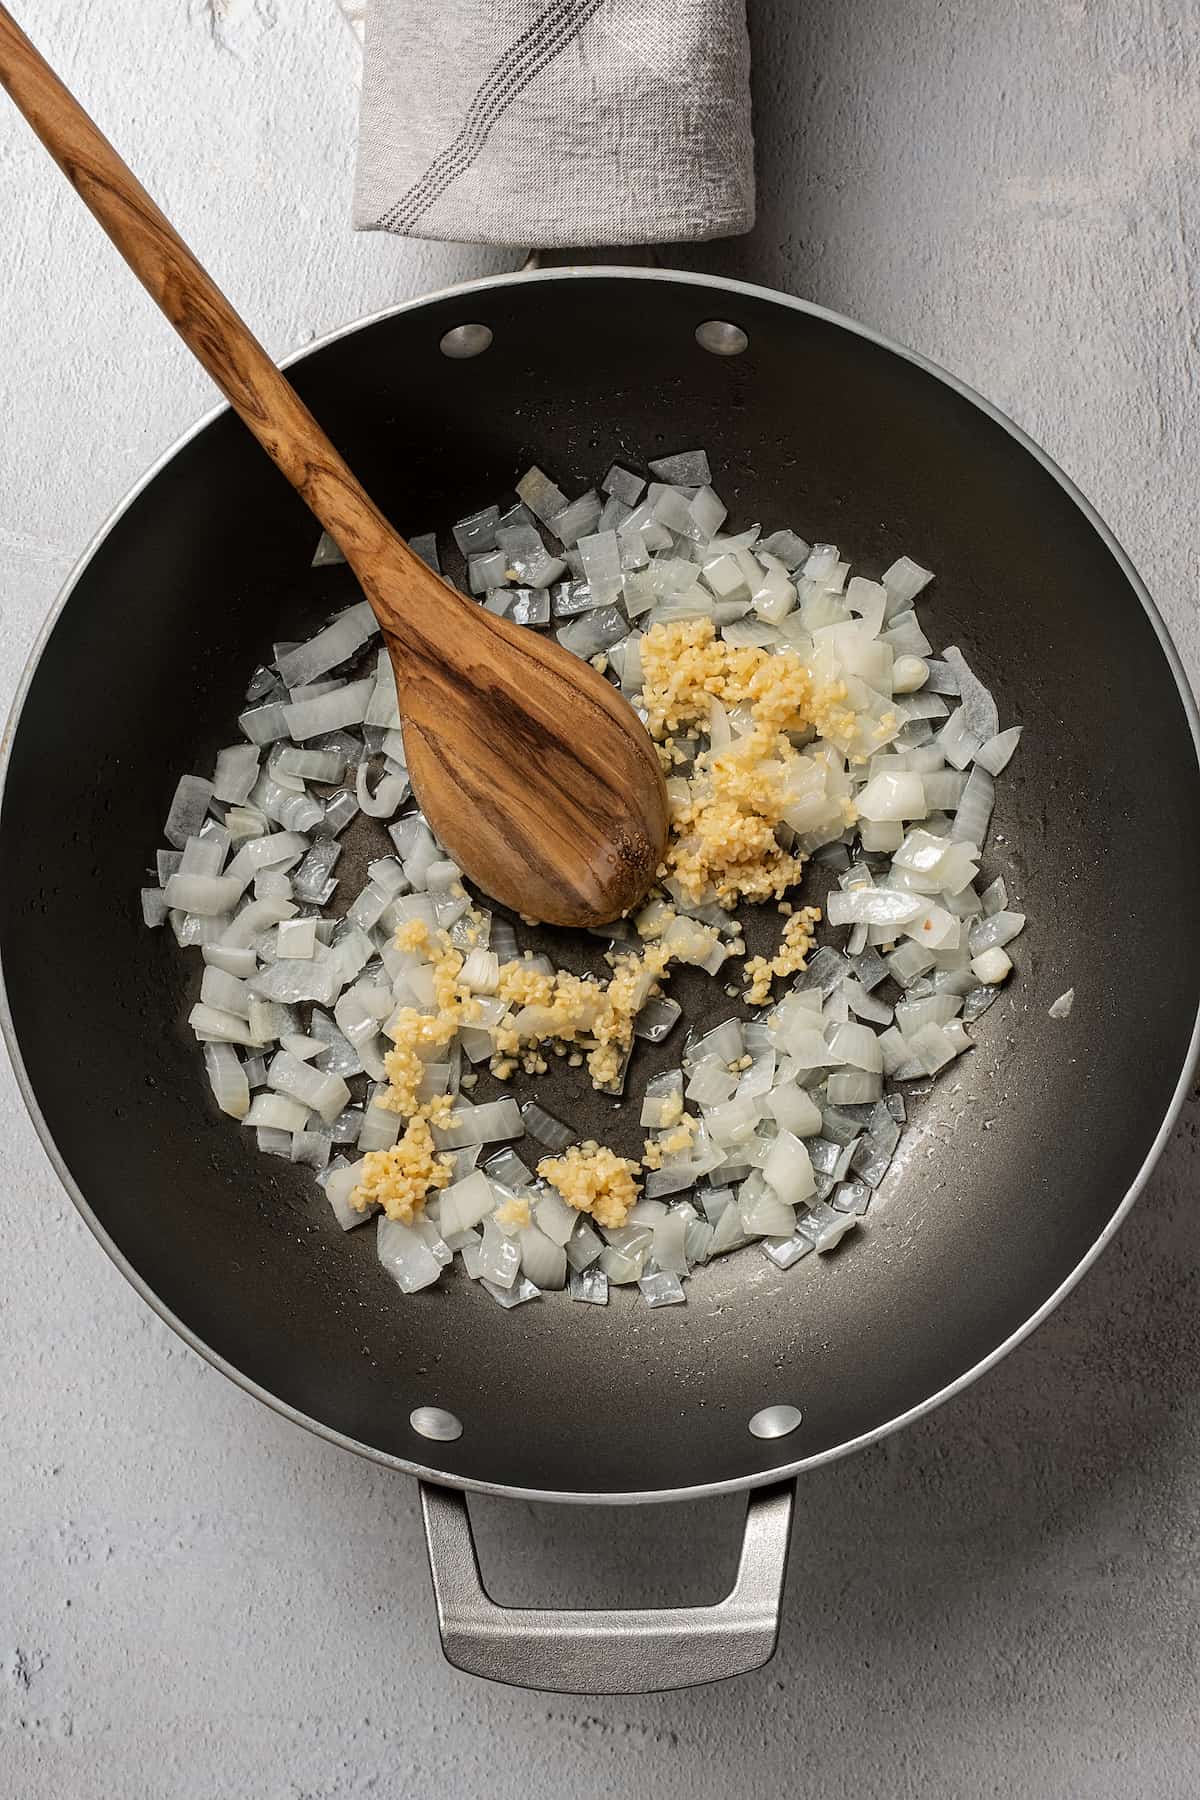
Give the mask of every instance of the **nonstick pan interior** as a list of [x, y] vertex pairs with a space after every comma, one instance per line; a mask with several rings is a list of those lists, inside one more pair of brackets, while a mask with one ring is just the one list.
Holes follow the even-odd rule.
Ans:
[[[347, 572], [309, 573], [317, 527], [234, 419], [222, 413], [170, 457], [93, 549], [45, 643], [16, 728], [0, 822], [0, 940], [12, 1027], [27, 1081], [74, 1193], [145, 1291], [233, 1374], [325, 1431], [453, 1481], [572, 1495], [636, 1496], [753, 1480], [871, 1433], [955, 1383], [1035, 1315], [1102, 1236], [1153, 1148], [1190, 1056], [1200, 974], [1193, 920], [1200, 799], [1191, 717], [1175, 668], [1126, 564], [1057, 475], [1002, 421], [922, 365], [825, 315], [756, 290], [680, 277], [561, 273], [489, 283], [407, 308], [340, 336], [292, 365], [295, 383], [374, 495], [406, 533], [440, 527], [505, 493], [533, 460], [577, 492], [608, 466], [704, 444], [734, 521], [783, 524], [840, 545], [869, 576], [906, 551], [938, 572], [922, 614], [939, 645], [958, 641], [1026, 736], [1003, 782], [985, 874], [1002, 873], [1029, 920], [1014, 985], [973, 1030], [979, 1047], [925, 1098], [864, 1227], [838, 1252], [781, 1274], [752, 1249], [696, 1273], [686, 1307], [649, 1311], [627, 1292], [601, 1310], [555, 1297], [507, 1314], [461, 1276], [405, 1299], [377, 1266], [371, 1228], [343, 1236], [307, 1172], [258, 1155], [210, 1105], [186, 1019], [199, 966], [141, 924], [137, 899], [178, 774], [208, 768], [233, 731], [248, 673], [276, 639], [301, 637], [350, 594]], [[637, 1120], [556, 1073], [538, 1088], [552, 1108], [593, 1133], [633, 1146]], [[423, 1403], [451, 1407], [466, 1427], [457, 1443], [430, 1444], [412, 1434], [408, 1414]], [[748, 1435], [749, 1415], [777, 1400], [803, 1408], [800, 1430], [772, 1443]], [[438, 352], [444, 332], [475, 322], [494, 334], [484, 354], [454, 361]], [[743, 353], [717, 356], [697, 343], [696, 327], [715, 317], [746, 333]], [[681, 981], [678, 990], [702, 1018], [730, 1010], [714, 984]], [[678, 1057], [679, 1042], [641, 1056], [630, 1087]], [[1050, 1000], [1073, 984], [1077, 1001], [1068, 1022], [1048, 1018]]]

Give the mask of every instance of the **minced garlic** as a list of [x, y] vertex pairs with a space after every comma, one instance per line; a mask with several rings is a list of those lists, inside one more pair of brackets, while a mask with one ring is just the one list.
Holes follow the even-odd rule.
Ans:
[[429, 1191], [444, 1188], [450, 1182], [453, 1157], [436, 1154], [429, 1120], [423, 1109], [410, 1118], [403, 1134], [393, 1147], [365, 1153], [358, 1182], [350, 1197], [352, 1206], [363, 1212], [373, 1205], [380, 1205], [388, 1218], [410, 1225], [423, 1208]]
[[678, 1110], [670, 1123], [674, 1128], [662, 1131], [658, 1136], [645, 1141], [642, 1162], [644, 1168], [652, 1170], [660, 1169], [666, 1156], [679, 1154], [690, 1147], [698, 1122], [695, 1116], [683, 1112], [682, 1093], [672, 1097], [678, 1102]]
[[770, 1000], [772, 978], [783, 977], [804, 970], [815, 939], [815, 928], [821, 917], [819, 908], [808, 907], [789, 914], [783, 929], [779, 948], [774, 958], [753, 957], [744, 964], [743, 973], [746, 981], [745, 998], [748, 1004], [759, 1007]]
[[[721, 749], [700, 751], [690, 777], [671, 781], [671, 835], [665, 867], [693, 903], [713, 900], [730, 909], [739, 900], [779, 899], [801, 876], [804, 858], [784, 850], [776, 833], [795, 797], [788, 778], [800, 761], [790, 735], [807, 732], [814, 723], [814, 693], [808, 669], [795, 651], [728, 646], [717, 635], [711, 618], [653, 626], [642, 639], [643, 701], [650, 735], [660, 738], [681, 727], [708, 729], [714, 700], [749, 713], [750, 727]], [[826, 694], [820, 704], [827, 713], [832, 699]]]
[[452, 1019], [436, 1018], [406, 1008], [399, 1011], [391, 1027], [395, 1048], [384, 1055], [384, 1064], [390, 1087], [375, 1103], [390, 1111], [409, 1117], [417, 1108], [417, 1094], [424, 1071], [424, 1063], [417, 1049], [418, 1044], [430, 1047], [447, 1045], [456, 1034], [457, 1025]]
[[683, 1116], [684, 1112], [683, 1094], [681, 1089], [677, 1089], [666, 1097], [662, 1104], [662, 1116], [660, 1121], [662, 1128], [668, 1129], [678, 1123]]
[[612, 978], [604, 984], [560, 970], [549, 976], [524, 961], [512, 961], [501, 966], [497, 994], [510, 1008], [492, 1032], [497, 1054], [492, 1064], [493, 1073], [512, 1070], [531, 1044], [550, 1042], [570, 1044], [583, 1039], [588, 1045], [587, 1064], [595, 1086], [602, 1089], [614, 1086], [632, 1041], [635, 1018], [670, 963], [667, 948], [654, 944], [639, 952], [614, 954]]
[[478, 1004], [458, 981], [465, 960], [444, 931], [432, 934], [424, 919], [411, 919], [396, 932], [396, 949], [423, 954], [432, 965], [436, 1015], [423, 1014], [414, 1008], [400, 1008], [388, 1028], [395, 1047], [383, 1057], [390, 1088], [376, 1103], [407, 1118], [417, 1110], [417, 1095], [425, 1067], [419, 1048], [433, 1049], [450, 1044], [462, 1024], [470, 1024], [479, 1014]]
[[561, 1156], [543, 1159], [537, 1166], [537, 1173], [553, 1185], [564, 1200], [578, 1211], [589, 1213], [600, 1225], [613, 1229], [624, 1225], [629, 1211], [638, 1198], [637, 1164], [616, 1155], [614, 1151], [589, 1140], [581, 1146], [571, 1146]]
[[531, 1211], [529, 1198], [519, 1195], [513, 1195], [497, 1208], [493, 1215], [495, 1223], [503, 1227], [518, 1229], [527, 1228], [531, 1222]]
[[[668, 779], [672, 826], [662, 876], [675, 899], [653, 898], [637, 914], [638, 947], [610, 951], [611, 976], [601, 983], [521, 957], [500, 966], [495, 994], [506, 1010], [492, 1027], [491, 1073], [506, 1081], [518, 1071], [545, 1073], [547, 1048], [577, 1067], [584, 1057], [595, 1088], [616, 1092], [633, 1040], [635, 1018], [676, 960], [705, 964], [720, 944], [720, 932], [679, 912], [680, 901], [732, 908], [740, 901], [783, 900], [801, 877], [805, 857], [787, 847], [786, 816], [796, 801], [801, 743], [817, 735], [850, 752], [860, 725], [841, 682], [818, 688], [795, 650], [726, 645], [709, 618], [651, 626], [641, 640], [644, 715]], [[368, 1153], [353, 1201], [361, 1210], [378, 1201], [391, 1217], [411, 1222], [429, 1191], [447, 1184], [451, 1159], [435, 1156], [431, 1127], [453, 1123], [453, 1102], [447, 1095], [421, 1105], [418, 1099], [427, 1063], [481, 1016], [481, 1005], [462, 978], [466, 959], [447, 934], [412, 918], [396, 932], [396, 949], [418, 956], [432, 971], [433, 1006], [428, 1011], [402, 1006], [388, 1023], [392, 1045], [383, 1058], [389, 1086], [375, 1103], [406, 1118], [406, 1132], [392, 1150]], [[637, 1196], [636, 1166], [593, 1142], [538, 1165], [568, 1203], [608, 1226], [621, 1224]], [[744, 967], [747, 1002], [758, 1006], [769, 999], [772, 980], [804, 968], [819, 913], [807, 907], [788, 916], [776, 956], [752, 958]], [[660, 1132], [645, 1144], [644, 1166], [652, 1169], [689, 1146], [696, 1124], [679, 1099]], [[694, 751], [694, 735], [711, 731], [715, 701], [734, 715], [719, 747]], [[528, 1203], [509, 1200], [496, 1216], [511, 1228], [528, 1224]], [[727, 933], [726, 953], [744, 956], [745, 942]]]

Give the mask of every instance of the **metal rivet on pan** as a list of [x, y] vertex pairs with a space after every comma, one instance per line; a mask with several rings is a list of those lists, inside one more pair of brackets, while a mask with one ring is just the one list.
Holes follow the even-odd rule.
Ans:
[[487, 350], [493, 342], [493, 331], [482, 323], [470, 323], [453, 328], [445, 333], [440, 341], [441, 352], [450, 359], [469, 359]]
[[463, 1426], [460, 1420], [449, 1411], [434, 1406], [423, 1406], [412, 1410], [409, 1421], [413, 1430], [425, 1438], [436, 1441], [449, 1442], [457, 1439], [463, 1434]]
[[803, 1415], [799, 1408], [788, 1404], [777, 1404], [763, 1408], [750, 1418], [748, 1427], [751, 1434], [760, 1439], [774, 1439], [790, 1434], [802, 1423]]
[[707, 320], [698, 326], [695, 333], [696, 340], [701, 347], [716, 355], [731, 356], [740, 354], [748, 348], [748, 335], [739, 327], [727, 321], [717, 320]]

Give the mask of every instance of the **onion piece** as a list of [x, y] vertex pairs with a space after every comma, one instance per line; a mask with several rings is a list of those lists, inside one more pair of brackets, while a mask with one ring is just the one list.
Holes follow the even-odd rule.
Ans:
[[859, 923], [900, 927], [911, 923], [922, 911], [920, 901], [913, 896], [892, 890], [873, 888], [863, 888], [858, 890], [830, 892], [827, 903], [827, 918], [832, 925]]
[[206, 817], [209, 802], [213, 795], [212, 783], [197, 776], [185, 775], [179, 781], [172, 800], [164, 827], [164, 835], [169, 843], [177, 849], [182, 850], [188, 839], [198, 833]]
[[608, 1300], [608, 1278], [603, 1270], [585, 1267], [571, 1269], [568, 1280], [568, 1291], [571, 1299], [592, 1304], [606, 1305]]
[[931, 1021], [921, 1026], [909, 1041], [909, 1047], [912, 1055], [927, 1075], [934, 1075], [954, 1059], [956, 1053], [953, 1043], [946, 1036], [944, 1028]]
[[1012, 971], [1013, 965], [1005, 950], [996, 944], [975, 956], [971, 961], [970, 968], [973, 975], [980, 984], [990, 986], [1003, 982]]
[[326, 1123], [330, 1123], [346, 1107], [351, 1094], [344, 1080], [337, 1076], [315, 1070], [286, 1051], [280, 1050], [268, 1066], [268, 1084], [274, 1090], [296, 1099], [317, 1112]]
[[974, 674], [957, 646], [950, 646], [943, 653], [943, 659], [958, 679], [965, 728], [983, 744], [998, 734], [998, 715], [996, 705], [990, 692]]
[[284, 958], [257, 972], [250, 980], [250, 985], [260, 997], [286, 1005], [312, 1001], [324, 1006], [331, 1006], [342, 985], [338, 963], [323, 946], [318, 946], [322, 954], [309, 959]]
[[[552, 527], [553, 518], [569, 505], [567, 497], [535, 464], [516, 482], [516, 491], [523, 504], [544, 524]], [[456, 540], [459, 528], [455, 527]]]
[[908, 695], [914, 693], [925, 685], [929, 677], [929, 668], [927, 663], [920, 655], [905, 654], [897, 657], [893, 667], [893, 693], [899, 695]]
[[431, 1285], [440, 1278], [442, 1265], [420, 1232], [413, 1228], [380, 1215], [377, 1234], [377, 1252], [380, 1263], [396, 1282], [404, 1293], [411, 1293]]
[[377, 1104], [374, 1099], [365, 1107], [357, 1141], [358, 1148], [365, 1152], [389, 1148], [397, 1142], [400, 1132], [401, 1120], [399, 1115]]
[[743, 1228], [739, 1207], [735, 1203], [731, 1203], [722, 1210], [714, 1224], [713, 1235], [709, 1244], [710, 1257], [714, 1257], [742, 1247], [751, 1241]]
[[588, 1222], [582, 1218], [577, 1217], [577, 1223], [565, 1246], [567, 1261], [573, 1269], [579, 1270], [589, 1267], [601, 1254], [604, 1246], [603, 1241]]
[[518, 1232], [522, 1274], [540, 1290], [557, 1290], [565, 1287], [567, 1274], [567, 1259], [562, 1245], [554, 1242], [536, 1225], [531, 1225]]
[[239, 1016], [211, 1006], [203, 1002], [197, 1002], [189, 1012], [188, 1022], [197, 1038], [203, 1042], [221, 1042], [256, 1047], [262, 1042], [254, 1036], [249, 1022]]
[[968, 934], [968, 947], [972, 958], [993, 947], [1004, 947], [1023, 931], [1026, 920], [1025, 915], [1016, 911], [1000, 910], [971, 924]]
[[327, 531], [322, 530], [310, 565], [314, 568], [346, 563], [346, 557], [336, 542]]
[[266, 745], [288, 736], [288, 726], [286, 716], [286, 702], [274, 701], [258, 707], [248, 709], [238, 716], [238, 726], [253, 744]]
[[922, 775], [904, 771], [874, 773], [857, 795], [856, 804], [860, 818], [872, 822], [885, 822], [925, 818], [928, 810]]
[[337, 885], [332, 878], [332, 871], [341, 855], [342, 847], [336, 838], [326, 837], [315, 842], [303, 857], [292, 878], [294, 895], [307, 904], [322, 905], [327, 903]]
[[372, 794], [368, 784], [366, 761], [357, 767], [355, 793], [359, 808], [366, 815], [373, 818], [391, 818], [410, 793], [410, 782], [406, 775], [384, 773]]
[[793, 1081], [785, 1081], [776, 1086], [766, 1098], [767, 1109], [780, 1127], [800, 1138], [806, 1138], [821, 1132], [821, 1113], [810, 1093]]
[[[780, 1129], [762, 1170], [764, 1180], [784, 1202], [791, 1206], [803, 1204], [816, 1192], [816, 1184], [811, 1158], [805, 1143], [788, 1130]], [[763, 1235], [782, 1235], [778, 1232], [764, 1232]]]
[[507, 1310], [540, 1297], [540, 1290], [530, 1281], [523, 1277], [508, 1289], [481, 1278], [481, 1284], [498, 1304]]
[[653, 1271], [637, 1278], [639, 1288], [648, 1306], [653, 1308], [686, 1303], [686, 1296], [678, 1274], [661, 1271]]
[[326, 804], [322, 824], [317, 828], [320, 833], [338, 835], [358, 815], [359, 809], [355, 794], [350, 789], [342, 789], [330, 797]]
[[892, 563], [882, 576], [882, 583], [889, 595], [889, 612], [893, 613], [910, 606], [912, 601], [933, 578], [932, 572], [923, 568], [908, 556], [901, 556]]
[[218, 943], [205, 945], [202, 950], [203, 962], [242, 980], [255, 973], [257, 966], [257, 955], [251, 947], [233, 948]]
[[564, 546], [573, 547], [582, 536], [595, 533], [601, 519], [602, 503], [598, 493], [593, 488], [574, 501], [569, 502], [549, 519], [543, 521]]
[[488, 552], [495, 547], [500, 519], [499, 506], [491, 505], [454, 524], [452, 531], [456, 544], [464, 557]]
[[688, 1272], [688, 1261], [685, 1248], [687, 1231], [694, 1215], [693, 1209], [681, 1206], [668, 1211], [652, 1226], [653, 1234], [652, 1256], [655, 1270], [682, 1276]]
[[975, 757], [976, 766], [982, 768], [993, 776], [999, 775], [1008, 764], [1017, 748], [1022, 734], [1022, 727], [1016, 726], [997, 733], [982, 744]]
[[220, 1110], [229, 1116], [239, 1120], [245, 1118], [250, 1105], [249, 1086], [245, 1072], [234, 1049], [228, 1042], [209, 1041], [204, 1046], [204, 1060], [212, 1093]]
[[240, 846], [226, 870], [226, 877], [236, 880], [240, 886], [246, 885], [263, 869], [276, 869], [285, 872], [302, 859], [309, 848], [309, 840], [297, 831], [283, 831], [249, 839]]
[[951, 764], [957, 769], [965, 769], [980, 749], [984, 740], [970, 729], [965, 707], [961, 706], [951, 713], [934, 740]]
[[876, 1034], [865, 1025], [850, 1023], [845, 1023], [836, 1028], [830, 1039], [831, 1060], [871, 1073], [881, 1072], [882, 1064]]
[[857, 1068], [847, 1068], [832, 1071], [828, 1079], [827, 1090], [830, 1101], [837, 1105], [854, 1105], [867, 1104], [880, 1099], [882, 1092], [882, 1077], [880, 1073], [873, 1073]]
[[177, 873], [168, 878], [164, 891], [164, 899], [168, 908], [177, 908], [202, 917], [208, 917], [229, 912], [242, 892], [242, 883], [236, 876], [208, 876]]
[[[580, 1215], [553, 1188], [544, 1187], [534, 1207], [534, 1217], [539, 1228], [552, 1243], [566, 1248], [577, 1235], [580, 1224]], [[573, 1259], [568, 1250], [568, 1259], [576, 1266]], [[576, 1255], [583, 1246], [578, 1245]]]
[[245, 802], [258, 778], [260, 753], [254, 744], [240, 744], [223, 749], [218, 753], [212, 785], [213, 796], [224, 803], [239, 805]]
[[520, 1264], [520, 1247], [517, 1239], [506, 1234], [490, 1217], [484, 1225], [479, 1250], [479, 1276], [500, 1288], [511, 1287], [516, 1278]]
[[441, 1191], [440, 1219], [443, 1232], [448, 1235], [464, 1231], [480, 1225], [495, 1211], [498, 1198], [496, 1191], [486, 1174], [479, 1170], [475, 1170]]
[[520, 1129], [526, 1130], [535, 1138], [553, 1152], [559, 1152], [578, 1140], [578, 1133], [544, 1108], [537, 1101], [532, 1100], [522, 1103], [520, 1110], [521, 1128], [510, 1135], [520, 1135]]
[[314, 957], [316, 949], [315, 920], [298, 918], [281, 922], [276, 929], [276, 953], [279, 958], [310, 960]]
[[795, 1229], [795, 1210], [765, 1182], [753, 1177], [745, 1182], [738, 1200], [738, 1209], [743, 1231], [749, 1237], [789, 1237]]
[[350, 658], [378, 631], [378, 624], [369, 603], [364, 600], [350, 606], [315, 636], [277, 659], [276, 668], [289, 691], [308, 684]]
[[837, 1247], [848, 1232], [855, 1228], [858, 1222], [857, 1214], [841, 1213], [822, 1202], [813, 1206], [798, 1224], [797, 1230], [811, 1239], [818, 1254], [824, 1254]]
[[164, 924], [168, 916], [169, 909], [162, 889], [144, 886], [140, 891], [140, 895], [143, 923], [150, 928], [158, 928]]
[[499, 984], [499, 959], [490, 949], [474, 948], [468, 954], [459, 975], [459, 982], [476, 995], [495, 995]]
[[259, 1127], [286, 1132], [290, 1135], [304, 1128], [311, 1115], [311, 1110], [296, 1099], [274, 1092], [259, 1092], [254, 1097], [245, 1116], [245, 1123], [249, 1126]]
[[670, 485], [702, 486], [710, 483], [712, 476], [707, 453], [702, 448], [672, 454], [649, 462], [648, 467], [658, 482]]
[[790, 1237], [768, 1238], [762, 1240], [761, 1247], [769, 1259], [778, 1267], [785, 1270], [791, 1267], [805, 1255], [812, 1253], [814, 1246], [812, 1237], [798, 1230]]
[[203, 1003], [250, 1021], [253, 995], [247, 983], [214, 965], [206, 965], [203, 972], [199, 997]]
[[694, 1065], [686, 1088], [686, 1096], [705, 1109], [716, 1107], [732, 1098], [738, 1087], [738, 1077], [717, 1059], [706, 1059]]
[[448, 1127], [434, 1126], [434, 1138], [441, 1150], [500, 1141], [524, 1135], [525, 1125], [517, 1101], [511, 1097], [474, 1106], [462, 1104], [455, 1109], [454, 1123]]
[[992, 775], [977, 759], [966, 784], [952, 823], [951, 836], [956, 840], [967, 841], [981, 850], [986, 844], [994, 803], [994, 781]]
[[314, 699], [288, 704], [282, 708], [286, 731], [293, 739], [301, 741], [338, 728], [362, 723], [374, 690], [374, 679], [367, 679], [344, 684]]
[[360, 1211], [350, 1204], [350, 1196], [360, 1180], [363, 1166], [360, 1160], [355, 1162], [343, 1162], [338, 1166], [331, 1165], [318, 1177], [338, 1223], [345, 1232], [365, 1222], [375, 1212], [374, 1207]]

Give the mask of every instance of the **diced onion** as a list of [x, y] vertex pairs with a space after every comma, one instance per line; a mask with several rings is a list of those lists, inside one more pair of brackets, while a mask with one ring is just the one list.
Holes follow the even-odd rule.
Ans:
[[[816, 1192], [816, 1182], [809, 1153], [804, 1142], [787, 1129], [781, 1129], [775, 1139], [762, 1171], [764, 1180], [774, 1190], [781, 1200], [792, 1206], [803, 1204]], [[761, 1235], [779, 1235], [779, 1232], [765, 1231]]]
[[204, 1060], [214, 1098], [221, 1111], [236, 1119], [244, 1119], [250, 1106], [249, 1086], [244, 1069], [235, 1051], [229, 1043], [211, 1041], [204, 1044]]
[[998, 716], [995, 703], [989, 691], [970, 669], [958, 646], [950, 646], [943, 652], [943, 659], [958, 678], [965, 728], [983, 744], [994, 738], [998, 731]]
[[975, 756], [975, 764], [993, 776], [998, 776], [1008, 764], [1017, 749], [1023, 729], [1018, 725], [998, 733], [986, 740]]
[[561, 1151], [577, 1140], [577, 1133], [535, 1101], [529, 1100], [519, 1108], [522, 1127], [551, 1151]]
[[272, 1089], [294, 1098], [317, 1111], [326, 1123], [330, 1123], [346, 1106], [350, 1097], [348, 1086], [340, 1077], [315, 1070], [286, 1051], [279, 1051], [268, 1066], [268, 1083]]
[[540, 1290], [557, 1290], [566, 1286], [567, 1260], [563, 1246], [552, 1241], [537, 1225], [531, 1225], [519, 1233], [522, 1274]]
[[285, 705], [283, 711], [285, 730], [294, 739], [300, 741], [346, 726], [360, 724], [364, 719], [375, 685], [373, 678], [345, 684], [314, 699]]
[[442, 1266], [420, 1232], [395, 1220], [380, 1216], [377, 1232], [377, 1252], [380, 1263], [406, 1294], [431, 1285], [439, 1279]]
[[[331, 911], [342, 837], [353, 819], [364, 838], [410, 798], [408, 767], [393, 670], [367, 602], [354, 602], [302, 643], [279, 643], [250, 679], [238, 742], [218, 751], [212, 779], [185, 775], [172, 798], [154, 885], [141, 890], [143, 919], [204, 952], [199, 999], [189, 1015], [218, 1108], [254, 1129], [259, 1150], [312, 1168], [343, 1230], [368, 1216], [352, 1205], [367, 1154], [395, 1146], [409, 1120], [388, 1107], [388, 1035], [405, 1044], [406, 1018], [442, 1012], [450, 986], [465, 1016], [448, 1043], [423, 1044], [412, 1088], [419, 1107], [449, 1095], [454, 1109], [429, 1120], [449, 1185], [429, 1188], [410, 1225], [379, 1219], [379, 1260], [406, 1293], [432, 1285], [455, 1259], [506, 1309], [568, 1285], [573, 1299], [604, 1304], [610, 1284], [638, 1285], [648, 1306], [682, 1304], [691, 1271], [756, 1239], [778, 1269], [834, 1247], [853, 1228], [892, 1165], [906, 1108], [890, 1084], [932, 1077], [974, 1047], [968, 1031], [1013, 970], [1006, 948], [1024, 927], [1001, 877], [979, 880], [998, 777], [1019, 745], [1020, 726], [999, 731], [995, 700], [954, 645], [937, 657], [913, 606], [932, 573], [903, 556], [877, 581], [853, 573], [838, 548], [783, 530], [730, 532], [704, 451], [685, 451], [651, 463], [652, 483], [614, 464], [601, 486], [571, 500], [538, 468], [521, 477], [517, 506], [486, 505], [452, 527], [480, 603], [531, 630], [550, 630], [640, 704], [648, 637], [658, 624], [707, 620], [727, 646], [797, 656], [815, 687], [840, 695], [836, 732], [788, 732], [778, 849], [824, 864], [827, 922], [846, 937], [814, 950], [756, 1020], [725, 1019], [685, 1044], [680, 1061], [647, 1084], [638, 1110], [660, 1165], [639, 1174], [642, 1193], [623, 1226], [597, 1229], [529, 1166], [580, 1137], [536, 1099], [466, 1100], [477, 1065], [497, 1056], [498, 1031], [513, 1024], [521, 1052], [556, 1029], [557, 1008], [518, 997], [500, 971], [521, 957], [511, 922], [473, 903], [458, 867], [414, 808], [387, 827], [396, 855], [355, 844], [348, 863], [367, 877]], [[646, 942], [713, 976], [743, 948], [739, 921], [677, 873], [607, 935], [622, 956]], [[677, 729], [667, 795], [677, 812], [692, 803], [715, 758], [739, 751], [762, 723], [750, 705], [714, 694], [700, 723]], [[603, 987], [582, 988], [567, 1032], [573, 1065], [601, 1046], [615, 1049], [616, 1073], [599, 1091], [620, 1094], [632, 1049], [605, 1035]], [[638, 1040], [660, 1042], [681, 1015], [648, 963], [625, 979], [621, 999]], [[396, 932], [417, 920], [432, 938], [398, 948]], [[529, 1131], [528, 1163], [511, 1149], [479, 1153]], [[555, 975], [548, 957], [524, 957], [529, 975]], [[436, 535], [412, 545], [436, 569]], [[1067, 1016], [1071, 989], [1049, 1011]]]
[[351, 606], [314, 637], [279, 658], [276, 666], [283, 681], [290, 690], [309, 683], [349, 658], [378, 631], [378, 625], [369, 603], [364, 600]]
[[408, 795], [410, 788], [408, 777], [396, 774], [384, 774], [372, 795], [368, 783], [366, 762], [360, 763], [356, 772], [356, 796], [360, 809], [368, 816], [374, 818], [388, 818], [393, 816]]
[[441, 1148], [455, 1148], [476, 1144], [484, 1144], [521, 1136], [526, 1128], [516, 1099], [506, 1098], [473, 1106], [458, 1105], [455, 1110], [455, 1123], [447, 1128], [435, 1127], [435, 1136]]

